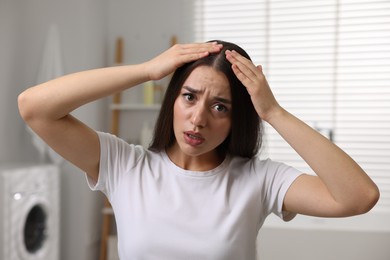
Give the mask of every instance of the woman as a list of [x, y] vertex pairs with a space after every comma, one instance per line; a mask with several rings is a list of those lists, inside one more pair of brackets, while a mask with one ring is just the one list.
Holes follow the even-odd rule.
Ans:
[[[297, 214], [327, 217], [345, 217], [364, 213], [370, 210], [378, 200], [379, 194], [377, 187], [360, 167], [342, 150], [281, 107], [275, 99], [262, 72], [261, 66], [255, 66], [244, 51], [232, 43], [217, 41], [205, 43], [176, 45], [153, 59], [142, 64], [101, 69], [72, 74], [28, 89], [19, 96], [19, 106], [22, 117], [49, 145], [65, 158], [86, 172], [91, 189], [103, 191], [112, 204], [116, 218], [119, 242], [119, 256], [123, 259], [256, 259], [256, 234], [269, 213], [274, 213], [288, 222]], [[85, 104], [150, 80], [158, 80], [168, 75], [175, 72], [167, 91], [156, 127], [154, 139], [149, 150], [129, 144], [109, 134], [96, 132], [70, 115], [71, 111]], [[296, 151], [313, 169], [317, 176], [304, 174], [289, 166], [269, 160], [260, 160], [256, 155], [261, 143], [260, 120], [268, 122]]]

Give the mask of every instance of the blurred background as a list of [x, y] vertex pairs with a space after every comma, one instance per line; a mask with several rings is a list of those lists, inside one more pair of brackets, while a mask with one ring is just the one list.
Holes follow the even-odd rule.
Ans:
[[[259, 258], [276, 260], [288, 257], [292, 259], [390, 259], [390, 105], [390, 1], [340, 0], [321, 1], [253, 0], [168, 0], [162, 1], [50, 0], [20, 1], [0, 0], [0, 169], [19, 168], [26, 164], [39, 166], [43, 162], [53, 162], [58, 166], [41, 171], [58, 173], [58, 181], [51, 181], [45, 195], [57, 198], [46, 207], [48, 218], [56, 216], [51, 210], [58, 211], [58, 227], [56, 234], [48, 234], [58, 239], [56, 258], [65, 260], [76, 259], [99, 259], [101, 237], [103, 196], [88, 189], [83, 172], [47, 151], [30, 133], [18, 114], [17, 97], [19, 93], [45, 79], [83, 70], [114, 65], [117, 37], [123, 38], [123, 63], [130, 64], [148, 60], [169, 47], [174, 35], [179, 43], [220, 39], [234, 42], [243, 47], [257, 64], [262, 64], [270, 84], [277, 98], [284, 107], [308, 123], [349, 153], [370, 175], [381, 189], [381, 198], [377, 206], [368, 214], [348, 219], [324, 219], [299, 216], [289, 224], [270, 216], [259, 236]], [[11, 201], [20, 201], [24, 194], [13, 191], [9, 186], [12, 182], [9, 177], [1, 177], [0, 182], [0, 257], [11, 244], [17, 248], [20, 241], [13, 235], [6, 236], [12, 219], [24, 219], [30, 217], [14, 209], [7, 196], [12, 193]], [[136, 105], [132, 110], [123, 112], [121, 135], [125, 140], [140, 141], [139, 126], [131, 122], [140, 120], [153, 122], [158, 110], [158, 103], [152, 110], [138, 105], [143, 94], [141, 88], [123, 94], [122, 102]], [[309, 173], [310, 169], [269, 126], [265, 126], [266, 134], [261, 156], [283, 161]], [[111, 97], [86, 105], [73, 114], [96, 130], [110, 131], [111, 113], [110, 107]], [[31, 259], [25, 252], [6, 260]], [[33, 220], [41, 215], [39, 210], [32, 215]], [[57, 210], [53, 205], [57, 200], [60, 204]], [[57, 260], [43, 256], [37, 259]], [[27, 181], [21, 177], [16, 183]]]

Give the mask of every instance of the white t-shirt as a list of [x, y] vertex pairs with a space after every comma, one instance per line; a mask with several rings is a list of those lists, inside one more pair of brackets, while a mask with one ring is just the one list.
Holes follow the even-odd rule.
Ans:
[[301, 173], [297, 170], [286, 165], [269, 160], [251, 159], [227, 156], [221, 165], [210, 171], [198, 172], [185, 170], [175, 165], [164, 152], [154, 153], [139, 146], [131, 145], [112, 135], [99, 132], [101, 152], [99, 177], [97, 184], [88, 179], [90, 189], [102, 191], [112, 204], [117, 226], [119, 255], [121, 260], [139, 260], [144, 259], [173, 260], [177, 259], [184, 260], [196, 259], [209, 260], [225, 260], [256, 259], [256, 236], [266, 217], [273, 212], [287, 221], [295, 216], [281, 211], [285, 194], [291, 184]]

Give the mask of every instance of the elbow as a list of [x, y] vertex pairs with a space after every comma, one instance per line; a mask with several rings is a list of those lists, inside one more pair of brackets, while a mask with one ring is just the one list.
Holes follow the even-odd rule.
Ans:
[[373, 183], [372, 187], [366, 189], [364, 193], [363, 191], [360, 196], [358, 201], [356, 201], [356, 205], [352, 211], [352, 215], [359, 215], [367, 213], [376, 205], [380, 197], [380, 193], [378, 187], [374, 184]]
[[23, 93], [19, 94], [17, 102], [18, 102], [18, 105], [19, 113], [23, 120], [25, 121], [31, 116], [29, 116], [30, 114], [27, 108], [28, 99], [26, 94], [25, 92], [21, 92]]
[[366, 201], [365, 206], [363, 209], [362, 213], [366, 213], [370, 211], [377, 203], [379, 200], [380, 196], [380, 192], [378, 188], [374, 183], [373, 186], [370, 190], [366, 192]]
[[18, 104], [19, 113], [23, 120], [27, 123], [32, 120], [32, 119], [34, 116], [34, 110], [32, 104], [31, 98], [29, 97], [28, 90], [27, 90], [19, 94], [19, 95], [17, 100]]

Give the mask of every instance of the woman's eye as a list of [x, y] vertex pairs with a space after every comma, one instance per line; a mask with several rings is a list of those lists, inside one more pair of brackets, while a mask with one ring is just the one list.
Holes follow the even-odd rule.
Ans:
[[214, 107], [215, 110], [219, 112], [226, 112], [228, 111], [227, 107], [221, 104], [216, 104]]
[[184, 93], [183, 96], [186, 101], [193, 101], [195, 98], [193, 94], [189, 93]]

